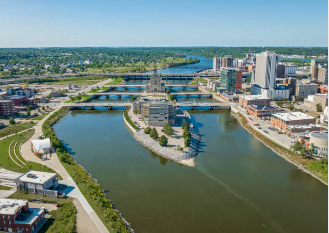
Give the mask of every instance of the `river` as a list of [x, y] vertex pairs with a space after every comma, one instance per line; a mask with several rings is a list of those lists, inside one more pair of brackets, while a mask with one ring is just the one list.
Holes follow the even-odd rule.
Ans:
[[[328, 232], [328, 193], [327, 186], [305, 173], [276, 154], [247, 132], [228, 111], [190, 111], [194, 124], [202, 135], [200, 151], [196, 159], [196, 166], [193, 168], [181, 165], [158, 156], [138, 143], [124, 125], [122, 111], [75, 110], [54, 126], [56, 133], [76, 160], [96, 177], [126, 218], [137, 232], [154, 233], [168, 232], [173, 233], [185, 233], [213, 232], [234, 233], [239, 232], [264, 233], [280, 232], [317, 233]], [[177, 98], [177, 101], [194, 101], [194, 98]], [[213, 101], [206, 98], [201, 100], [196, 97], [195, 101]], [[170, 68], [165, 72], [176, 72]], [[101, 97], [100, 101], [107, 101]], [[120, 101], [129, 101], [128, 98]]]

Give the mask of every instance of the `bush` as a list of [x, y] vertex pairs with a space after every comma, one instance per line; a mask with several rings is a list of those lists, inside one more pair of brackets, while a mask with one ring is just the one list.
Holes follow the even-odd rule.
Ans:
[[131, 96], [131, 101], [133, 102], [138, 98], [136, 96]]
[[15, 121], [13, 117], [10, 117], [9, 120], [9, 124], [15, 124]]
[[189, 130], [189, 125], [187, 121], [184, 121], [182, 125], [182, 129], [185, 130]]
[[168, 89], [167, 91], [166, 89], [166, 94], [170, 95], [171, 91], [170, 93], [170, 89]]
[[168, 142], [167, 138], [163, 135], [159, 138], [159, 144], [162, 146], [167, 146]]
[[158, 133], [155, 127], [153, 127], [150, 132], [150, 137], [154, 139], [155, 140], [159, 139], [158, 138]]
[[172, 127], [167, 123], [166, 123], [162, 130], [166, 135], [171, 136], [172, 135], [174, 131]]
[[125, 111], [124, 112], [124, 116], [126, 120], [134, 129], [139, 130], [140, 128], [133, 123], [128, 114], [130, 107], [127, 107]]
[[317, 112], [322, 112], [322, 105], [319, 103], [317, 104], [316, 105]]
[[145, 128], [144, 131], [145, 134], [150, 134], [151, 130], [151, 126], [150, 128], [149, 126]]
[[295, 108], [294, 105], [290, 104], [287, 108], [292, 111], [294, 111]]
[[174, 102], [175, 100], [174, 95], [172, 94], [170, 94], [169, 99], [170, 101]]

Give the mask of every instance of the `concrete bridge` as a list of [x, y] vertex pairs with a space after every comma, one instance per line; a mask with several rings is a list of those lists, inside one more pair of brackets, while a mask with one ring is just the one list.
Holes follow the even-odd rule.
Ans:
[[[126, 96], [137, 96], [142, 94], [141, 92], [137, 93], [139, 92], [135, 93], [128, 92], [124, 93], [126, 92], [100, 92], [98, 93], [91, 93], [91, 95], [96, 96], [96, 95], [99, 96], [103, 96], [101, 95], [108, 96], [119, 96], [117, 97]], [[165, 94], [163, 93], [158, 93], [161, 94]]]
[[[145, 87], [146, 89], [146, 85], [125, 85], [119, 84], [121, 85], [104, 85], [104, 87], [115, 88], [125, 88], [132, 87], [140, 89], [140, 88]], [[184, 89], [189, 88], [193, 88], [198, 89], [198, 85], [183, 85], [185, 84], [178, 85], [180, 84], [174, 85], [168, 85], [166, 84], [165, 86], [171, 89], [171, 88], [180, 87]]]
[[213, 94], [211, 93], [194, 92], [193, 92], [180, 92], [176, 93], [170, 93], [175, 97], [179, 96], [183, 96], [183, 95], [187, 97], [188, 98], [192, 96], [192, 98], [194, 97], [198, 98], [202, 97], [207, 98], [212, 98]]
[[210, 103], [206, 102], [177, 102], [176, 105], [178, 107], [189, 107], [193, 109], [198, 109], [200, 107], [207, 107], [212, 110], [230, 110], [231, 108], [230, 104], [226, 103], [220, 103], [212, 102], [214, 103], [208, 102]]

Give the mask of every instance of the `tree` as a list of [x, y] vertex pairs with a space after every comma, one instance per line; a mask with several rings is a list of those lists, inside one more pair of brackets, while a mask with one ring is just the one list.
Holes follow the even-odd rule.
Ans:
[[189, 123], [186, 121], [184, 121], [182, 125], [182, 129], [187, 130], [189, 130]]
[[167, 138], [163, 135], [159, 138], [159, 144], [162, 146], [167, 146], [168, 142]]
[[277, 101], [276, 103], [278, 107], [282, 107], [283, 105], [283, 101]]
[[295, 108], [294, 105], [290, 104], [287, 108], [292, 111], [294, 111]]
[[150, 128], [149, 126], [145, 128], [144, 131], [145, 134], [150, 134], [151, 130], [151, 126]]
[[158, 138], [158, 133], [155, 127], [154, 126], [151, 130], [150, 135], [150, 137], [154, 139], [155, 140], [159, 139]]
[[31, 113], [29, 109], [28, 109], [26, 114], [28, 118], [29, 117], [31, 116]]
[[187, 138], [191, 139], [191, 134], [188, 130], [184, 130], [183, 134], [183, 138], [186, 139]]
[[301, 96], [297, 96], [296, 100], [297, 98], [297, 101], [303, 101], [304, 99], [305, 98]]
[[45, 106], [43, 106], [40, 108], [44, 111], [45, 110]]
[[131, 96], [131, 101], [133, 102], [138, 98], [136, 96]]
[[300, 151], [303, 146], [302, 145], [298, 140], [297, 142], [295, 142], [292, 146], [291, 144], [291, 148], [294, 152], [299, 151]]
[[174, 95], [172, 94], [169, 95], [169, 100], [173, 102], [175, 101]]
[[322, 105], [319, 103], [317, 104], [316, 105], [317, 112], [322, 112]]
[[13, 124], [11, 125], [15, 124], [15, 121], [13, 117], [10, 117], [9, 120], [9, 124]]
[[51, 93], [50, 95], [49, 93], [46, 97], [47, 99], [51, 99], [52, 97]]
[[184, 142], [184, 146], [187, 147], [191, 146], [190, 145], [190, 140], [192, 139], [188, 138], [185, 138]]
[[167, 123], [166, 123], [162, 130], [166, 135], [171, 136], [174, 132], [173, 128]]
[[171, 92], [169, 88], [167, 91], [166, 89], [166, 94], [169, 95], [170, 95]]

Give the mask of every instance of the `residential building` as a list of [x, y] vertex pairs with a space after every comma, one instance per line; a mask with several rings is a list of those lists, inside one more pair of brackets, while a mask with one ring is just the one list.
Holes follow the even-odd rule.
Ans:
[[165, 91], [165, 84], [160, 82], [162, 81], [160, 74], [158, 74], [156, 70], [155, 70], [150, 79], [150, 81], [148, 85], [146, 87], [146, 93], [164, 93]]
[[316, 81], [316, 83], [323, 84], [328, 84], [328, 69], [320, 65], [318, 67], [318, 75]]
[[276, 128], [287, 133], [294, 133], [310, 131], [321, 131], [322, 127], [318, 125], [316, 125], [316, 118], [313, 117], [308, 115], [301, 112], [290, 112], [288, 113], [277, 113], [272, 115], [271, 118], [271, 125]]
[[305, 98], [309, 95], [315, 95], [316, 92], [317, 94], [318, 88], [318, 84], [312, 83], [304, 83], [298, 82], [296, 85], [296, 90], [295, 95], [297, 96], [301, 96]]
[[23, 96], [28, 98], [34, 96], [35, 94], [35, 92], [33, 88], [31, 88], [25, 87], [25, 88], [18, 86], [20, 87], [12, 87], [7, 89], [7, 95], [10, 95]]
[[15, 113], [14, 105], [12, 101], [10, 100], [0, 100], [0, 116], [4, 116], [6, 117], [13, 116]]
[[275, 107], [271, 105], [248, 105], [247, 108], [247, 112], [251, 115], [257, 117], [264, 117], [271, 116], [273, 114], [278, 113], [283, 111], [279, 108]]
[[219, 71], [221, 68], [221, 61], [222, 63], [221, 57], [218, 57], [214, 56], [213, 61], [213, 70], [215, 71]]
[[220, 87], [220, 81], [218, 80], [214, 80], [208, 79], [207, 82], [207, 89], [212, 91], [216, 91], [216, 88], [219, 87]]
[[244, 96], [239, 96], [239, 106], [245, 109], [247, 109], [247, 106], [250, 105], [270, 105], [271, 98], [265, 97], [261, 95], [242, 95]]
[[222, 68], [227, 67], [233, 67], [233, 57], [226, 55], [224, 55], [226, 56], [222, 58], [222, 60], [221, 64]]
[[48, 196], [57, 197], [57, 193], [56, 189], [58, 185], [58, 175], [55, 173], [42, 172], [38, 171], [32, 171], [32, 170], [20, 176], [15, 180], [17, 190], [23, 190], [30, 193], [35, 193], [35, 194]]
[[276, 84], [275, 80], [277, 75], [277, 66], [278, 58], [277, 54], [269, 52], [264, 52], [256, 55], [256, 63], [255, 76], [256, 74], [255, 80], [255, 84], [262, 88], [267, 89], [274, 89]]
[[11, 199], [0, 198], [0, 230], [2, 232], [9, 232], [30, 233], [34, 232], [44, 223], [43, 221], [45, 214], [43, 209], [35, 208], [29, 208], [28, 202], [27, 200]]
[[134, 113], [142, 115], [141, 116], [143, 121], [149, 126], [160, 126], [162, 127], [167, 123], [171, 125], [175, 124], [175, 122], [177, 111], [177, 107], [170, 102], [164, 98], [160, 97], [143, 97], [139, 100], [136, 100], [133, 104], [133, 109]]

